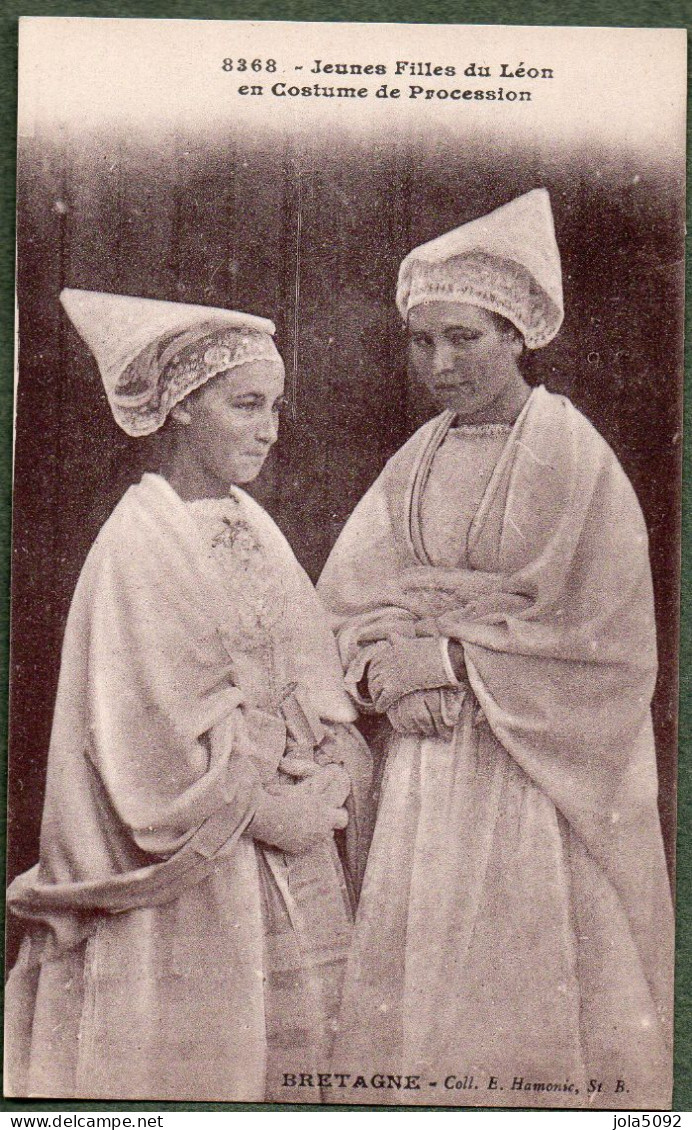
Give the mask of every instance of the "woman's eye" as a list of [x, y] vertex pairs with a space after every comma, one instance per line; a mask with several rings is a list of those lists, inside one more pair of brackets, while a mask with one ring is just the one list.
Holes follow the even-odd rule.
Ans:
[[424, 347], [428, 347], [432, 345], [431, 339], [425, 335], [412, 335], [410, 339], [411, 343], [415, 346], [419, 348]]
[[456, 331], [447, 337], [451, 344], [456, 345], [472, 342], [478, 340], [481, 335], [475, 331]]

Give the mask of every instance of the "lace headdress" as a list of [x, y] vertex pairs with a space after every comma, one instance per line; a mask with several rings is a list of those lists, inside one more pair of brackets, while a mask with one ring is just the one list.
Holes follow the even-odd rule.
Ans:
[[534, 349], [546, 345], [557, 333], [563, 320], [563, 300], [560, 255], [555, 236], [550, 200], [547, 189], [533, 190], [486, 215], [463, 225], [411, 251], [401, 264], [397, 290], [397, 306], [405, 321], [412, 307], [426, 302], [441, 301], [466, 303], [490, 310], [510, 320], [522, 333], [527, 348]]
[[254, 361], [268, 362], [283, 371], [283, 363], [272, 338], [276, 329], [270, 320], [231, 310], [80, 290], [68, 289], [61, 292], [60, 299], [74, 326], [95, 356], [113, 416], [121, 428], [130, 436], [146, 436], [160, 428], [172, 407], [215, 375]]

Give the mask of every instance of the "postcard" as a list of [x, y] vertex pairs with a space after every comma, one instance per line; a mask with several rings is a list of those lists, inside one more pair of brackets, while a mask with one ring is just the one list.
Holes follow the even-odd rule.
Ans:
[[671, 1108], [685, 185], [686, 38], [684, 30], [555, 27], [300, 23], [29, 17], [20, 24], [18, 196], [18, 366], [14, 476], [5, 1095], [29, 1098], [624, 1110]]

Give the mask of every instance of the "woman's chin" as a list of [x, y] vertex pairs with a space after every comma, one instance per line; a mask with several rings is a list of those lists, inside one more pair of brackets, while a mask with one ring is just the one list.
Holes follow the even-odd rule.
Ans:
[[478, 403], [478, 399], [472, 391], [467, 394], [457, 391], [446, 395], [438, 395], [436, 398], [438, 404], [441, 409], [452, 411], [460, 417], [465, 418], [470, 421], [473, 417], [483, 406]]
[[266, 457], [260, 457], [256, 458], [248, 457], [241, 462], [234, 470], [231, 480], [231, 485], [243, 485], [254, 481], [260, 474], [266, 461]]

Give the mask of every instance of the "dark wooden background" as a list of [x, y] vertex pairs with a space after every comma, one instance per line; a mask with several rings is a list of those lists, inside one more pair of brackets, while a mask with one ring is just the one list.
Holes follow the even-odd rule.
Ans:
[[[294, 417], [285, 419], [281, 439], [253, 491], [276, 519], [314, 579], [346, 518], [391, 454], [433, 409], [408, 379], [394, 293], [398, 263], [411, 247], [541, 184], [550, 190], [563, 262], [566, 320], [556, 342], [528, 358], [528, 379], [569, 395], [614, 447], [638, 493], [648, 523], [656, 594], [661, 669], [654, 707], [659, 759], [663, 827], [671, 863], [674, 839], [683, 261], [683, 175], [624, 152], [509, 149], [435, 136], [360, 142], [339, 137], [291, 143], [277, 136], [62, 136], [24, 138], [20, 144], [18, 202], [18, 283], [20, 338], [13, 535], [9, 878], [36, 860], [48, 740], [65, 618], [80, 568], [100, 525], [129, 484], [138, 479], [149, 458], [148, 445], [122, 435], [110, 417], [94, 361], [62, 312], [57, 296], [65, 285], [231, 307], [273, 317], [290, 376], [295, 348], [298, 360]], [[301, 216], [298, 335], [294, 338], [299, 211]]]

